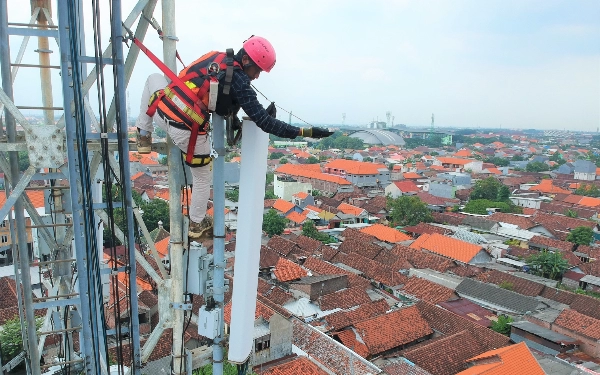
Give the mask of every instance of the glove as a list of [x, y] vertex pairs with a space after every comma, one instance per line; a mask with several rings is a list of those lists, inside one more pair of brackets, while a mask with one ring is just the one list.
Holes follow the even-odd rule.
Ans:
[[272, 102], [271, 103], [266, 109], [266, 111], [271, 117], [276, 118], [276, 109], [275, 104], [276, 103]]
[[301, 128], [301, 136], [313, 138], [324, 138], [332, 135], [335, 132], [331, 132], [326, 129], [317, 127], [314, 127], [310, 128]]

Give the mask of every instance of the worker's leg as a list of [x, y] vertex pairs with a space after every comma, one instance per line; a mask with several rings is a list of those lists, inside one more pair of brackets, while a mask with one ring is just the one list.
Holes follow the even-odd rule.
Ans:
[[[212, 169], [208, 166], [190, 168], [192, 175], [192, 181], [193, 187], [192, 192], [191, 203], [189, 212], [191, 221], [195, 223], [199, 223], [205, 218], [210, 191], [210, 186], [212, 179]], [[178, 146], [182, 151], [187, 152], [187, 149], [190, 135], [190, 131], [169, 127], [168, 132], [174, 144]], [[208, 136], [204, 135], [198, 135], [195, 147], [194, 155], [209, 155], [211, 149]]]
[[142, 94], [140, 105], [140, 112], [138, 117], [136, 121], [136, 127], [142, 132], [148, 132], [152, 133], [154, 130], [152, 117], [149, 116], [145, 113], [148, 109], [149, 101], [152, 94], [158, 90], [162, 89], [166, 87], [168, 83], [164, 76], [157, 73], [149, 76], [146, 81]]

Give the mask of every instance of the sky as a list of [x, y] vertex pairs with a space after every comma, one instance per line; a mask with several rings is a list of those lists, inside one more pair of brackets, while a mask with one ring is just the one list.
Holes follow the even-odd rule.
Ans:
[[[394, 124], [429, 127], [434, 113], [436, 126], [517, 129], [527, 128], [596, 131], [600, 126], [600, 0], [305, 0], [301, 1], [233, 0], [215, 2], [176, 0], [178, 50], [186, 65], [208, 51], [233, 48], [237, 51], [250, 35], [264, 36], [273, 44], [277, 54], [277, 64], [270, 73], [262, 73], [254, 85], [273, 102], [310, 124], [341, 125], [345, 113], [345, 125], [364, 125], [374, 120], [386, 121], [386, 113], [391, 112]], [[40, 105], [39, 78], [37, 70], [21, 68], [15, 82], [15, 102], [19, 105]], [[141, 92], [147, 75], [160, 71], [141, 54], [128, 87], [131, 117], [138, 116]], [[30, 16], [29, 1], [9, 0], [9, 22], [27, 22]], [[160, 56], [163, 50], [156, 34], [152, 29], [145, 38], [147, 46]], [[36, 42], [30, 41], [23, 63], [37, 63]], [[86, 15], [87, 54], [93, 56], [91, 22]], [[22, 37], [12, 36], [10, 45], [12, 61], [17, 55]], [[123, 19], [138, 1], [123, 0]], [[60, 81], [56, 73], [52, 89], [60, 99]], [[58, 48], [51, 40], [52, 58], [58, 64]], [[161, 23], [161, 4], [160, 0], [154, 15]], [[279, 109], [278, 118], [288, 122], [288, 115]], [[102, 1], [104, 19], [108, 14], [107, 2]], [[105, 32], [109, 30], [108, 23], [100, 25]], [[54, 19], [56, 23], [56, 6], [53, 2]], [[108, 34], [102, 46], [107, 46]], [[296, 117], [291, 122], [302, 123]], [[92, 2], [84, 1], [86, 8]]]

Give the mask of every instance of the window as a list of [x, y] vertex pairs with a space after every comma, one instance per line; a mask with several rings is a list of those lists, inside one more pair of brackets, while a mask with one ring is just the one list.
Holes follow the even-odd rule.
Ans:
[[6, 235], [2, 235], [1, 238], [1, 243], [7, 243], [8, 241], [8, 237]]
[[6, 227], [7, 225], [7, 221], [5, 220], [1, 222], [0, 223], [0, 227]]
[[266, 335], [255, 339], [254, 344], [255, 342], [255, 352], [257, 352], [270, 348], [270, 333]]

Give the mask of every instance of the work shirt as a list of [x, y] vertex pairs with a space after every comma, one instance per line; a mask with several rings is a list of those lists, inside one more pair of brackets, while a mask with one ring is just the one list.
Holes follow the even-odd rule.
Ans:
[[251, 88], [251, 81], [247, 74], [242, 69], [235, 69], [233, 74], [231, 86], [231, 93], [233, 101], [240, 105], [249, 118], [253, 120], [259, 128], [266, 132], [280, 137], [292, 139], [299, 135], [299, 128], [295, 126], [289, 125], [282, 121], [270, 116], [260, 102], [258, 101], [256, 92]]

